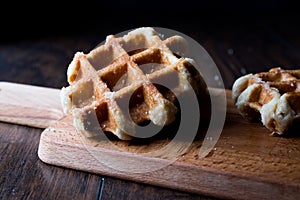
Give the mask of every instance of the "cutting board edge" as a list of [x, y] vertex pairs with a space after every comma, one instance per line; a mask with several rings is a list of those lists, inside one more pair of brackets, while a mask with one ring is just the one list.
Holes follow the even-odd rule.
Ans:
[[[75, 145], [62, 145], [61, 142], [49, 139], [47, 135], [47, 131], [43, 131], [40, 140], [38, 151], [38, 156], [41, 161], [47, 164], [93, 173], [101, 175], [114, 177], [118, 178], [147, 184], [181, 191], [203, 195], [204, 194], [219, 198], [239, 199], [241, 196], [246, 195], [245, 199], [251, 199], [255, 198], [266, 199], [282, 197], [284, 200], [288, 195], [299, 196], [300, 198], [300, 193], [298, 193], [300, 187], [292, 187], [289, 185], [282, 186], [281, 184], [266, 181], [245, 176], [238, 176], [234, 174], [223, 171], [218, 173], [210, 168], [204, 166], [200, 166], [196, 168], [180, 162], [175, 162], [161, 169], [151, 173], [147, 173], [143, 174], [139, 173], [132, 173], [124, 172], [113, 169], [98, 161], [85, 150], [85, 147], [80, 144]], [[110, 155], [117, 156], [111, 152], [102, 148], [98, 148], [98, 151], [109, 157]], [[125, 155], [125, 159], [131, 160], [138, 158], [132, 154], [124, 154], [120, 153], [119, 157]], [[279, 193], [283, 190], [283, 186], [286, 189], [284, 193]], [[137, 164], [140, 164], [141, 160], [136, 160]], [[226, 190], [223, 185], [228, 185]], [[190, 179], [185, 179], [181, 177], [187, 177]], [[182, 173], [179, 178], [178, 173]], [[234, 188], [236, 192], [231, 192]], [[72, 153], [75, 149], [76, 154]], [[227, 189], [229, 185], [231, 189]]]

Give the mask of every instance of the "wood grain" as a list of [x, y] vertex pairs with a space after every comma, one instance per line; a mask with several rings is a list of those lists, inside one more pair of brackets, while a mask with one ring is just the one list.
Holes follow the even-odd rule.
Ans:
[[[95, 141], [88, 140], [77, 133], [72, 124], [72, 118], [68, 115], [42, 132], [38, 153], [41, 160], [47, 163], [90, 172], [154, 185], [178, 190], [223, 198], [244, 199], [271, 199], [275, 198], [286, 199], [300, 198], [300, 172], [300, 142], [299, 138], [282, 138], [269, 136], [269, 132], [260, 124], [249, 123], [240, 116], [232, 103], [230, 94], [228, 91], [228, 110], [225, 125], [220, 138], [214, 150], [206, 158], [198, 159], [197, 154], [203, 140], [195, 140], [190, 150], [176, 161], [162, 168], [152, 172], [140, 173], [129, 172], [128, 163], [138, 166], [143, 162], [143, 166], [158, 166], [169, 161], [161, 157], [145, 156], [141, 152], [154, 150], [151, 148], [157, 148], [157, 144], [150, 143], [146, 147], [137, 143], [129, 143], [125, 141], [115, 140], [110, 141], [104, 140]], [[161, 146], [168, 141], [158, 141]], [[115, 169], [115, 165], [124, 167]]]
[[37, 153], [39, 142], [41, 129], [5, 123], [0, 123], [0, 178], [0, 199], [61, 199], [95, 199], [97, 198], [101, 177], [98, 175], [72, 170], [61, 167], [54, 167], [42, 162], [38, 157]]
[[[149, 187], [149, 185], [138, 182], [130, 181], [126, 180], [126, 183], [124, 180], [110, 177], [105, 177], [105, 181], [103, 193], [101, 199], [105, 200], [118, 199], [124, 199], [137, 200], [141, 199], [146, 200], [156, 200], [165, 199], [188, 200], [217, 200], [217, 198], [212, 197], [208, 197], [204, 195], [200, 196], [196, 194], [193, 194], [180, 191], [172, 190], [165, 188], [155, 186]], [[130, 187], [127, 186], [130, 185]]]
[[31, 126], [41, 128], [45, 128], [51, 125], [51, 124], [64, 116], [61, 105], [60, 100], [60, 89], [54, 89], [50, 88], [14, 83], [4, 82], [0, 82], [0, 121]]
[[[52, 112], [51, 104], [56, 105], [56, 113], [61, 113], [61, 106], [54, 101], [59, 101], [58, 90], [33, 86], [9, 83], [0, 83], [3, 94], [0, 99], [4, 108], [10, 108], [3, 114], [14, 117], [3, 119], [21, 124], [38, 126], [41, 122], [39, 112], [43, 112], [47, 118], [43, 118], [50, 126], [43, 131], [38, 149], [38, 155], [41, 160], [49, 164], [120, 178], [188, 192], [203, 194], [220, 198], [239, 198], [245, 193], [247, 198], [256, 198], [267, 199], [273, 196], [281, 196], [287, 199], [297, 196], [300, 183], [299, 167], [300, 157], [299, 138], [288, 138], [270, 137], [267, 130], [260, 124], [252, 124], [243, 119], [238, 113], [231, 99], [231, 92], [227, 89], [227, 114], [225, 126], [220, 139], [212, 152], [204, 159], [197, 159], [197, 153], [203, 141], [198, 139], [191, 145], [191, 149], [175, 162], [171, 162], [165, 167], [152, 172], [140, 173], [134, 173], [124, 168], [130, 159], [131, 164], [138, 166], [142, 163], [149, 166], [162, 165], [169, 161], [164, 157], [147, 155], [142, 153], [150, 152], [167, 144], [169, 140], [165, 138], [144, 143], [122, 141], [113, 139], [109, 142], [101, 139], [97, 141], [88, 140], [77, 133], [72, 124], [72, 116], [66, 116], [54, 123], [55, 117], [60, 118], [55, 114], [52, 118], [47, 114]], [[115, 161], [119, 166], [123, 166], [122, 170], [106, 165]], [[31, 113], [20, 118], [17, 114], [13, 115], [16, 109], [20, 113]], [[21, 93], [26, 102], [21, 105], [18, 97]], [[40, 101], [43, 97], [52, 101]], [[36, 96], [41, 97], [37, 100]]]

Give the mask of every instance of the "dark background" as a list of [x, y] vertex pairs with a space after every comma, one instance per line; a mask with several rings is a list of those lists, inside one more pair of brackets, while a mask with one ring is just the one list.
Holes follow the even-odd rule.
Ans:
[[0, 32], [0, 72], [3, 80], [61, 88], [66, 83], [66, 68], [77, 51], [88, 52], [100, 43], [104, 41], [107, 35], [119, 33], [128, 30], [144, 26], [161, 27], [176, 30], [190, 36], [202, 45], [212, 57], [224, 78], [225, 88], [231, 88], [234, 80], [245, 73], [265, 71], [273, 67], [281, 66], [287, 69], [300, 68], [300, 14], [296, 0], [210, 0], [202, 1], [182, 0], [140, 1], [136, 0], [124, 1], [120, 0], [100, 1], [59, 2], [47, 0], [35, 2], [25, 1], [18, 2], [10, 1], [0, 6], [0, 17], [1, 21]]
[[126, 1], [117, 0], [105, 1], [86, 1], [58, 2], [46, 0], [48, 1], [31, 2], [27, 1], [17, 2], [13, 1], [4, 3], [7, 5], [1, 5], [1, 41], [7, 41], [21, 39], [33, 38], [57, 35], [69, 35], [84, 34], [88, 32], [105, 34], [114, 33], [142, 26], [152, 26], [169, 28], [177, 30], [188, 34], [196, 30], [219, 31], [227, 31], [235, 27], [248, 28], [257, 24], [266, 25], [275, 25], [281, 23], [299, 25], [299, 14], [296, 2], [289, 0], [219, 0], [196, 1], [186, 0], [178, 1], [172, 0], [162, 1], [140, 1], [136, 0]]
[[225, 88], [231, 88], [233, 81], [245, 73], [265, 71], [271, 68], [280, 66], [287, 69], [300, 68], [300, 13], [296, 1], [288, 0], [226, 0], [194, 1], [190, 0], [140, 1], [136, 0], [126, 1], [119, 0], [101, 1], [58, 2], [46, 0], [33, 3], [29, 1], [16, 2], [10, 1], [0, 7], [1, 26], [0, 31], [0, 71], [3, 75], [2, 80], [33, 84], [59, 88], [67, 84], [65, 74], [68, 65], [77, 51], [88, 52], [100, 43], [104, 41], [107, 35], [119, 33], [128, 30], [144, 26], [161, 27], [176, 30], [190, 36], [202, 45], [212, 57], [224, 78]]

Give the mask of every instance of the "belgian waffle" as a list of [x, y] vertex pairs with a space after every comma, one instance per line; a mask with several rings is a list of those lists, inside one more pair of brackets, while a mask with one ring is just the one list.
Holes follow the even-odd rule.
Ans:
[[270, 130], [272, 134], [281, 135], [287, 133], [289, 129], [295, 121], [300, 119], [300, 70], [285, 70], [279, 67], [270, 69], [268, 72], [262, 72], [254, 74], [248, 74], [239, 78], [234, 82], [232, 90], [232, 97], [237, 107], [242, 115], [251, 120], [260, 120], [266, 128]]
[[76, 52], [67, 70], [67, 78], [69, 86], [61, 88], [61, 100], [65, 114], [73, 114], [73, 121], [75, 128], [87, 137], [93, 137], [105, 132], [111, 132], [119, 138], [123, 140], [128, 140], [132, 138], [136, 132], [136, 126], [150, 121], [157, 126], [166, 126], [172, 123], [175, 119], [179, 109], [176, 103], [177, 96], [189, 91], [194, 90], [196, 94], [207, 94], [207, 87], [201, 75], [195, 69], [191, 63], [192, 59], [181, 57], [170, 50], [171, 45], [178, 45], [182, 47], [186, 47], [186, 42], [181, 36], [173, 36], [163, 40], [160, 36], [153, 28], [145, 27], [136, 29], [121, 37], [116, 37], [112, 35], [107, 36], [104, 44], [98, 46], [87, 54], [80, 52]]

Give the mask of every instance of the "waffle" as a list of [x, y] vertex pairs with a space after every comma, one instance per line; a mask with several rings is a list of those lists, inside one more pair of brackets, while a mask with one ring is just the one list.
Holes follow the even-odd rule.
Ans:
[[63, 107], [65, 113], [73, 115], [73, 124], [78, 131], [87, 137], [94, 137], [105, 132], [113, 133], [117, 137], [122, 140], [130, 140], [136, 134], [137, 126], [142, 126], [151, 122], [157, 126], [163, 127], [171, 124], [175, 119], [179, 111], [177, 96], [189, 91], [193, 91], [197, 94], [207, 94], [207, 87], [202, 77], [192, 64], [193, 59], [185, 58], [173, 53], [170, 48], [178, 47], [182, 50], [187, 47], [186, 41], [181, 36], [173, 36], [163, 40], [160, 36], [153, 28], [147, 27], [143, 27], [131, 31], [127, 34], [121, 37], [116, 37], [112, 35], [107, 36], [104, 44], [98, 46], [87, 54], [80, 52], [76, 52], [67, 70], [67, 78], [69, 85], [61, 89], [61, 99]]
[[270, 69], [268, 72], [262, 72], [254, 74], [248, 74], [241, 77], [234, 82], [232, 89], [232, 97], [238, 109], [243, 116], [253, 121], [261, 121], [264, 126], [269, 129], [272, 135], [284, 135], [289, 132], [290, 127], [297, 121], [300, 119], [300, 70], [285, 70], [279, 67]]

